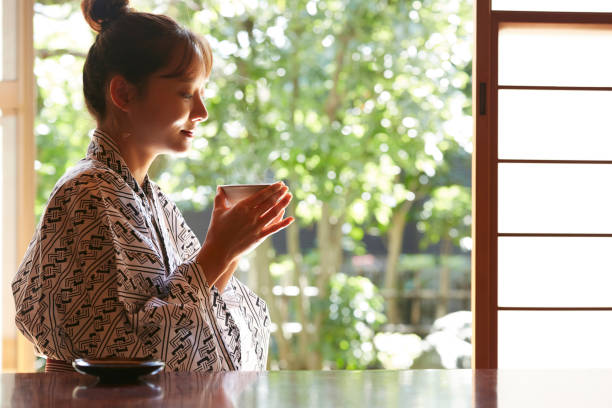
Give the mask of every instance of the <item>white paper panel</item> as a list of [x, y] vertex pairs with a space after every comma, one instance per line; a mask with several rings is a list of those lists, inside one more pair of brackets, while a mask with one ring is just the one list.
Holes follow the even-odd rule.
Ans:
[[553, 11], [576, 12], [612, 12], [612, 2], [609, 0], [492, 0], [492, 10], [524, 11]]
[[498, 305], [509, 307], [612, 307], [612, 298], [610, 294], [612, 286], [612, 238], [583, 237], [498, 237]]
[[582, 160], [612, 160], [612, 116], [610, 112], [612, 105], [612, 92], [604, 91], [564, 91], [500, 90], [498, 94], [498, 143], [499, 159]]
[[612, 86], [612, 55], [609, 51], [612, 47], [612, 26], [596, 25], [581, 26], [575, 25], [545, 24], [505, 23], [500, 25], [499, 40], [499, 76], [498, 81], [500, 85], [559, 86]]
[[517, 368], [612, 368], [612, 353], [609, 348], [612, 343], [612, 311], [499, 311], [498, 316], [498, 365], [499, 369]]
[[498, 168], [498, 231], [502, 233], [612, 233], [612, 165], [602, 164], [533, 164], [499, 163]]
[[[497, 404], [490, 404], [496, 408], [558, 407], [569, 407], [608, 408], [612, 407], [612, 393], [609, 392], [610, 384], [609, 376], [603, 370], [501, 370], [496, 372]], [[477, 403], [476, 408], [482, 405]]]

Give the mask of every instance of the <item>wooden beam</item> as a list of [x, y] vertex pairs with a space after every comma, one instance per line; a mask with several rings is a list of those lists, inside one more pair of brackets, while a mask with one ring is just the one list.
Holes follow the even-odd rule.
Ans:
[[496, 368], [497, 362], [496, 264], [494, 239], [496, 230], [495, 195], [495, 161], [496, 155], [493, 128], [492, 90], [496, 80], [493, 74], [494, 69], [492, 62], [493, 47], [492, 38], [493, 32], [490, 0], [475, 0], [475, 42], [473, 64], [474, 70], [473, 91], [474, 151], [472, 157], [472, 217], [474, 221], [472, 228], [473, 247], [472, 252], [472, 297], [473, 325], [472, 343], [473, 349], [472, 368]]
[[497, 21], [503, 22], [507, 21], [511, 22], [542, 23], [565, 24], [606, 24], [609, 30], [609, 25], [612, 20], [612, 13], [582, 12], [558, 12], [510, 11], [493, 11], [492, 14]]
[[19, 105], [19, 83], [16, 81], [2, 81], [0, 84], [0, 110], [5, 111], [12, 111], [17, 109]]
[[[34, 0], [18, 0], [19, 33], [18, 54], [19, 94], [20, 109], [18, 117], [17, 152], [17, 212], [16, 216], [19, 221], [17, 228], [17, 264], [19, 264], [32, 237], [35, 227], [35, 218], [34, 213], [36, 182], [34, 166], [36, 151], [34, 132], [35, 110], [34, 48], [33, 28]], [[34, 372], [34, 349], [31, 343], [19, 334], [17, 338], [17, 367], [20, 372]]]

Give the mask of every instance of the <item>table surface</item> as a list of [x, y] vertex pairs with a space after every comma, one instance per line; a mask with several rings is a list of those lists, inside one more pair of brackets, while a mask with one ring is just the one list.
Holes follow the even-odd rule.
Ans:
[[526, 408], [533, 407], [612, 407], [612, 370], [410, 370], [400, 371], [376, 370], [372, 371], [289, 371], [209, 373], [163, 373], [146, 378], [147, 383], [125, 386], [98, 386], [95, 378], [75, 373], [59, 373], [1, 374], [0, 403], [2, 407], [169, 407], [350, 407], [514, 407]]

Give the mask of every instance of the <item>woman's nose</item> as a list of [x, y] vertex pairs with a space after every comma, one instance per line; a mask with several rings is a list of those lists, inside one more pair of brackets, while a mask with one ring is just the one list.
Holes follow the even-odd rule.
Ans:
[[203, 98], [200, 96], [198, 96], [195, 101], [192, 111], [191, 116], [191, 120], [195, 123], [205, 121], [208, 117], [208, 112], [204, 104]]

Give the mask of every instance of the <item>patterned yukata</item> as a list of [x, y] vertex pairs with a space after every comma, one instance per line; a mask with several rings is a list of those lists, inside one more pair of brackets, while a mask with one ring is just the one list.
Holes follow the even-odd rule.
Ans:
[[142, 188], [132, 176], [112, 138], [96, 129], [92, 134], [87, 156], [65, 174], [54, 188], [44, 213], [12, 284], [16, 308], [16, 325], [33, 344], [38, 352], [53, 359], [69, 361], [79, 357], [98, 358], [155, 358], [165, 361], [167, 370], [186, 371], [266, 370], [270, 321], [266, 303], [233, 276], [222, 293], [207, 284], [202, 268], [194, 261], [201, 244], [187, 225], [175, 204], [146, 176]]

